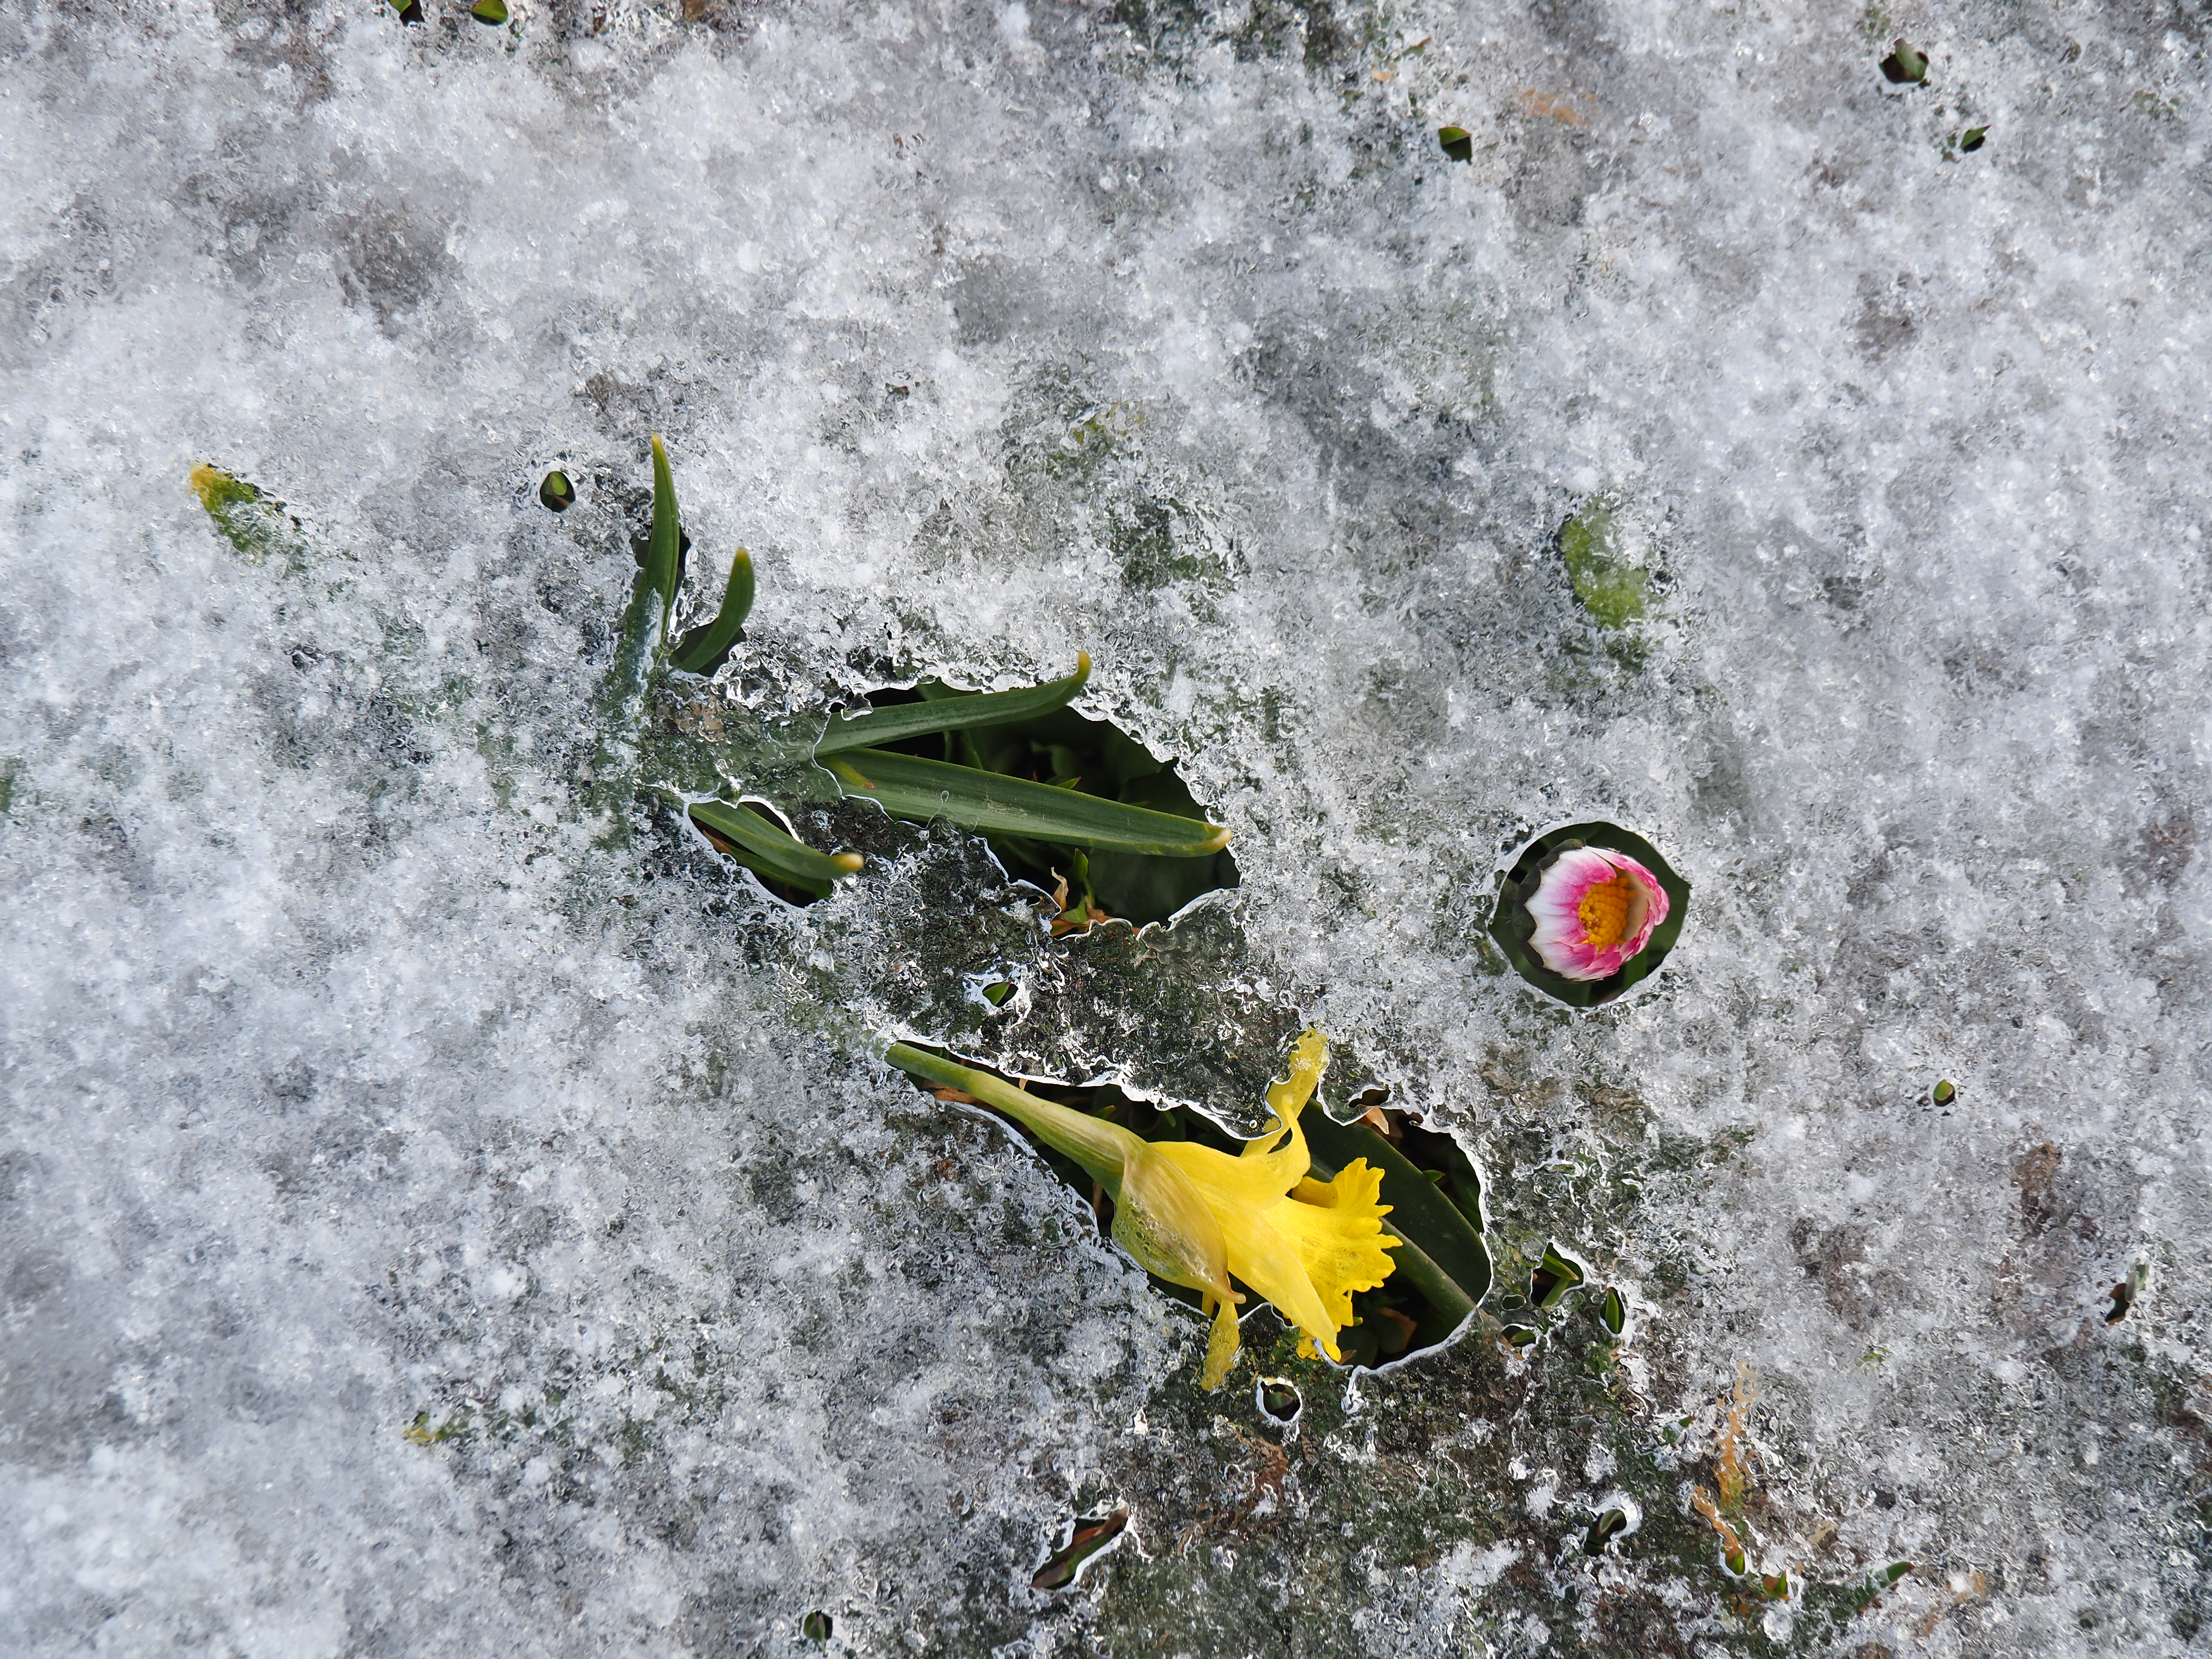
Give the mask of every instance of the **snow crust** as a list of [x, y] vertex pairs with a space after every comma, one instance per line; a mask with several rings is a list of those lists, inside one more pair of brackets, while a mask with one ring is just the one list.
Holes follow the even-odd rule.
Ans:
[[[2205, 58], [2197, 14], [2045, 4], [1937, 11], [1680, 5], [1322, 8], [520, 3], [503, 30], [446, 4], [413, 29], [378, 4], [137, 3], [0, 15], [0, 863], [8, 944], [0, 969], [0, 1645], [26, 1654], [793, 1653], [820, 1607], [842, 1651], [1619, 1651], [1633, 1628], [1704, 1651], [2202, 1652], [2208, 1611], [2207, 743]], [[1631, 1301], [1617, 1443], [1565, 1408], [1556, 1363], [1468, 1341], [1376, 1378], [1308, 1377], [1306, 1426], [1268, 1452], [1248, 1383], [1193, 1396], [1199, 1329], [1097, 1237], [1087, 1210], [1000, 1127], [929, 1101], [870, 1059], [870, 1036], [933, 1036], [1031, 1074], [1119, 1080], [1251, 1127], [1257, 1090], [1306, 1018], [1345, 1045], [1333, 1100], [1373, 1082], [1458, 1133], [1485, 1165], [1502, 1291], [1555, 1242]], [[702, 605], [742, 544], [762, 573], [750, 638], [714, 696], [736, 727], [783, 730], [921, 674], [1010, 686], [1097, 659], [1087, 707], [1170, 753], [1236, 835], [1243, 883], [1163, 933], [1058, 951], [974, 841], [876, 821], [799, 773], [745, 779], [872, 861], [836, 898], [793, 913], [652, 813], [592, 804], [596, 708], [654, 430], [674, 456]], [[1480, 935], [1497, 859], [1536, 826], [1588, 816], [1649, 835], [1695, 889], [1674, 959], [1624, 1006], [1571, 1018], [1521, 988]], [[1704, 1538], [1692, 1508], [1745, 1376], [1762, 1568], [1797, 1587], [1755, 1604], [1656, 1537]], [[1593, 500], [1609, 503], [1649, 600], [1640, 623], [1603, 629], [1577, 599], [1554, 537]], [[282, 546], [251, 559], [221, 537], [186, 481], [207, 462], [283, 500]], [[1131, 1536], [1063, 1595], [1029, 1588], [1066, 1519], [1131, 1502]], [[1626, 1456], [1663, 1487], [1613, 1556], [1579, 1553]], [[1913, 1571], [1856, 1618], [1821, 1624], [1810, 1590], [1901, 1560]], [[1395, 1532], [1361, 1493], [1461, 1491], [1474, 1496]], [[1930, 84], [1900, 90], [1874, 69], [1897, 34], [1931, 52]], [[535, 496], [558, 464], [582, 498], [557, 519]]]

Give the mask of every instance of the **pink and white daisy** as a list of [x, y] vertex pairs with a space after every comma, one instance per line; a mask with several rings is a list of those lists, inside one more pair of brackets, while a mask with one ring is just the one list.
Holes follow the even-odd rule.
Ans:
[[1635, 860], [1613, 850], [1587, 847], [1564, 851], [1544, 872], [1526, 905], [1536, 926], [1530, 941], [1547, 969], [1576, 981], [1607, 979], [1644, 947], [1653, 929], [1668, 915], [1668, 898], [1656, 875]]

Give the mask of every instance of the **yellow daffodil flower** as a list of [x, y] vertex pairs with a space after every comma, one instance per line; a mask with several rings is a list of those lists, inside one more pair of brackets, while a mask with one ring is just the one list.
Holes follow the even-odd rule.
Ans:
[[1310, 1029], [1294, 1047], [1287, 1076], [1266, 1092], [1273, 1121], [1239, 1157], [1192, 1142], [1148, 1142], [1116, 1124], [1038, 1098], [1002, 1080], [902, 1043], [886, 1054], [893, 1065], [1004, 1111], [1093, 1176], [1115, 1203], [1112, 1237], [1149, 1273], [1200, 1293], [1213, 1320], [1200, 1383], [1211, 1390], [1224, 1382], [1240, 1347], [1237, 1307], [1245, 1299], [1231, 1283], [1238, 1280], [1278, 1308], [1302, 1333], [1300, 1352], [1310, 1357], [1316, 1346], [1340, 1363], [1336, 1331], [1353, 1322], [1351, 1294], [1381, 1285], [1393, 1269], [1389, 1249], [1401, 1242], [1382, 1230], [1381, 1171], [1356, 1158], [1327, 1184], [1308, 1178], [1311, 1158], [1297, 1121], [1328, 1060], [1327, 1042]]

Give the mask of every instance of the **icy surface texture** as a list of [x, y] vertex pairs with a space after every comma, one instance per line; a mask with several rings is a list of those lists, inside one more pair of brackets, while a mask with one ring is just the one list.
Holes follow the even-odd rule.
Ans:
[[[25, 4], [0, 9], [0, 1649], [32, 1654], [790, 1654], [816, 1608], [848, 1652], [2175, 1654], [2204, 1650], [2208, 1603], [2207, 780], [2205, 20], [2189, 7], [1188, 6], [514, 3], [502, 29], [436, 0], [413, 28], [374, 2]], [[884, 1073], [870, 1036], [934, 1035], [1020, 1071], [1098, 1077], [1238, 1116], [1304, 1017], [1485, 1164], [1502, 1322], [1549, 1243], [1627, 1300], [1618, 1343], [1575, 1301], [1525, 1350], [1478, 1331], [1448, 1352], [1357, 1381], [1294, 1358], [1262, 1312], [1228, 1390], [1193, 1391], [1198, 1335], [1006, 1130]], [[1065, 672], [1079, 647], [1098, 661], [1085, 704], [1170, 753], [1236, 832], [1243, 884], [1160, 935], [1057, 949], [976, 842], [842, 803], [765, 739], [925, 673], [1001, 686]], [[1696, 886], [1688, 929], [1659, 979], [1593, 1018], [1547, 1010], [1480, 938], [1495, 859], [1534, 827], [1587, 816], [1646, 832]], [[762, 573], [750, 641], [702, 706], [721, 726], [629, 745], [599, 706], [657, 429], [677, 461], [701, 606], [742, 544]], [[836, 898], [793, 912], [630, 789], [632, 763], [722, 774], [872, 861]], [[1125, 1504], [1130, 1529], [1066, 1592], [1029, 1587], [1070, 1518]], [[225, 537], [189, 483], [208, 463], [265, 491], [259, 532]], [[1899, 36], [1932, 54], [1926, 86], [1892, 86], [1875, 67]], [[1261, 1368], [1302, 1391], [1292, 1431], [1258, 1410]], [[535, 492], [559, 464], [580, 498], [556, 519]], [[1638, 1524], [1593, 1557], [1583, 1541], [1608, 1506]]]

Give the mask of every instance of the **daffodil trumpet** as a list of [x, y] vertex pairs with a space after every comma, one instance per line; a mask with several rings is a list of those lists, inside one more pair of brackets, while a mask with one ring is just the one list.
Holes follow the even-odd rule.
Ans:
[[1327, 1040], [1310, 1029], [1295, 1045], [1286, 1076], [1267, 1091], [1272, 1121], [1238, 1156], [1194, 1142], [1148, 1142], [1120, 1125], [1035, 1097], [999, 1078], [903, 1043], [890, 1046], [887, 1060], [919, 1078], [957, 1091], [1007, 1115], [1088, 1173], [1115, 1201], [1112, 1237], [1139, 1266], [1168, 1282], [1196, 1291], [1212, 1322], [1200, 1382], [1211, 1390], [1224, 1382], [1240, 1346], [1237, 1281], [1275, 1306], [1302, 1333], [1301, 1353], [1320, 1351], [1341, 1363], [1336, 1332], [1354, 1322], [1352, 1293], [1380, 1286], [1391, 1273], [1400, 1240], [1382, 1231], [1381, 1170], [1354, 1158], [1326, 1183], [1308, 1176], [1313, 1164], [1298, 1121], [1327, 1062]]

